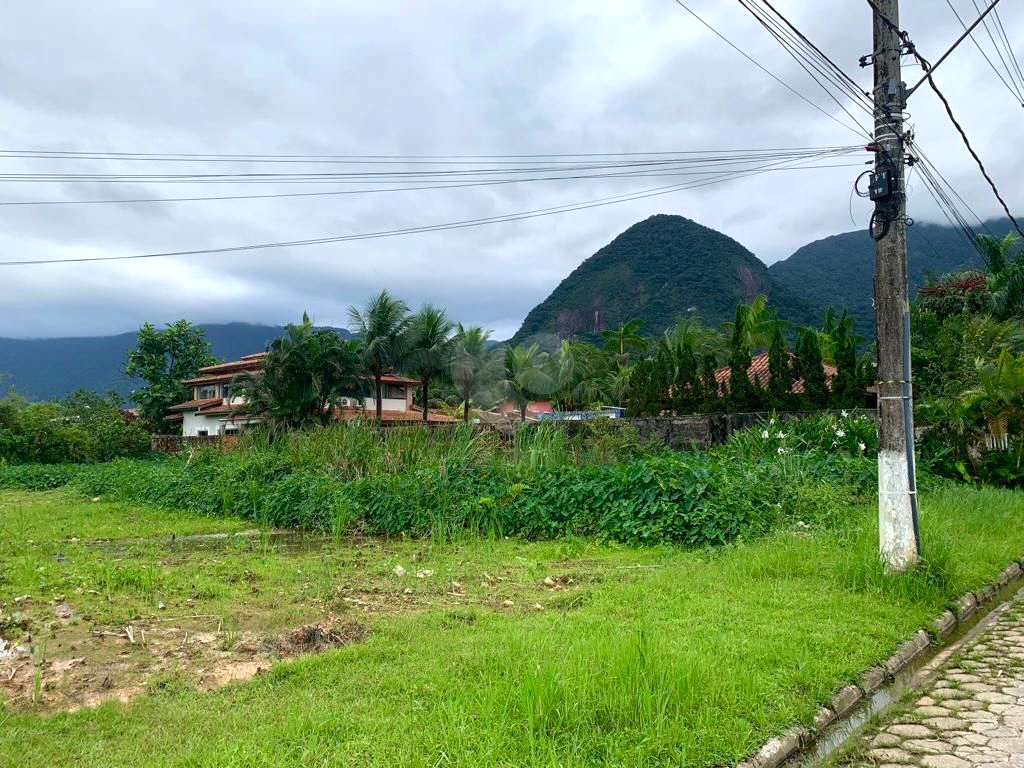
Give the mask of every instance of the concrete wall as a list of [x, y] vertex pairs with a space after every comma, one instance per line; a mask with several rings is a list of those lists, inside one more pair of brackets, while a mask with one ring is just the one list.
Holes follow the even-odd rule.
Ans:
[[182, 434], [189, 437], [193, 437], [197, 436], [201, 430], [206, 430], [209, 436], [214, 436], [218, 435], [224, 424], [216, 417], [209, 417], [202, 415], [198, 415], [194, 412], [185, 412], [183, 416]]
[[[694, 447], [701, 449], [724, 443], [733, 432], [749, 428], [765, 422], [772, 417], [779, 421], [797, 419], [818, 414], [803, 412], [792, 412], [774, 413], [713, 414], [664, 417], [631, 417], [612, 420], [613, 429], [629, 425], [637, 429], [641, 442], [661, 444], [680, 451]], [[585, 429], [588, 422], [567, 421], [559, 423], [570, 435]], [[850, 412], [875, 418], [877, 413], [872, 410], [858, 410]]]

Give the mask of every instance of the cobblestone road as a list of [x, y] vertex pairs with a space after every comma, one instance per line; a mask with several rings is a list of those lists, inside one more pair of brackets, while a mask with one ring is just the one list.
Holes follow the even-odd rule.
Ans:
[[911, 699], [899, 714], [887, 716], [879, 727], [865, 736], [849, 764], [859, 766], [877, 766], [937, 768], [969, 768], [976, 765], [1024, 767], [1024, 601], [1019, 594], [1014, 605], [972, 643], [952, 656], [921, 695]]

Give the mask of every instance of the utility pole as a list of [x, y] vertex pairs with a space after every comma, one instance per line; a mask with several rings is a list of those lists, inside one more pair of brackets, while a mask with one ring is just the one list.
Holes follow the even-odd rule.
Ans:
[[879, 531], [881, 556], [888, 571], [899, 572], [916, 563], [920, 550], [918, 531], [911, 386], [909, 305], [907, 282], [907, 227], [904, 176], [904, 138], [903, 116], [906, 105], [906, 87], [901, 78], [902, 37], [899, 32], [898, 0], [874, 0], [874, 53], [875, 165], [869, 192], [875, 206], [870, 232], [876, 243], [874, 289], [877, 346]]

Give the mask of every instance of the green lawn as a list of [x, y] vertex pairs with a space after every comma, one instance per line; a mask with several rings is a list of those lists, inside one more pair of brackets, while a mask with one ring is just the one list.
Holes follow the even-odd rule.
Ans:
[[[922, 498], [922, 530], [928, 565], [908, 577], [885, 579], [874, 555], [877, 535], [872, 508], [843, 508], [833, 529], [781, 531], [768, 539], [702, 552], [626, 548], [589, 542], [468, 541], [441, 546], [425, 541], [290, 542], [270, 536], [184, 541], [187, 535], [245, 530], [248, 524], [93, 502], [66, 492], [0, 494], [0, 603], [28, 614], [45, 649], [33, 657], [52, 684], [41, 688], [37, 704], [0, 687], [9, 701], [0, 711], [0, 764], [102, 766], [137, 764], [156, 766], [357, 765], [361, 766], [712, 765], [733, 763], [792, 722], [806, 722], [834, 690], [883, 657], [964, 590], [989, 580], [1024, 549], [1024, 497], [1019, 493], [944, 487]], [[237, 637], [277, 637], [298, 625], [365, 626], [366, 639], [339, 649], [275, 663], [263, 676], [210, 691], [196, 689], [210, 664], [231, 662]], [[134, 682], [141, 691], [129, 704], [111, 702], [72, 713], [57, 710], [75, 702], [75, 692], [48, 671], [63, 658], [90, 653], [89, 644], [99, 646], [94, 667], [115, 670], [114, 688]], [[161, 625], [177, 622], [214, 637], [203, 650], [187, 644], [148, 648], [113, 637], [126, 623], [159, 637]], [[52, 622], [53, 605], [63, 599], [76, 610], [70, 622]]]

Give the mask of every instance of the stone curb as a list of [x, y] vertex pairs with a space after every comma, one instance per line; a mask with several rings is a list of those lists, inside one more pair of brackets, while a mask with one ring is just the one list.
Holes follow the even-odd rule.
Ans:
[[957, 626], [973, 615], [981, 605], [989, 601], [1003, 588], [1024, 576], [1024, 555], [1004, 569], [993, 583], [966, 593], [954, 603], [953, 610], [945, 610], [930, 623], [931, 631], [920, 629], [881, 665], [872, 666], [859, 677], [857, 685], [846, 685], [833, 695], [827, 705], [820, 708], [815, 717], [813, 730], [797, 725], [768, 740], [751, 756], [736, 764], [735, 768], [778, 768], [796, 754], [815, 743], [817, 735], [830, 725], [850, 713], [867, 697], [929, 650], [934, 643], [938, 644], [952, 635]]

